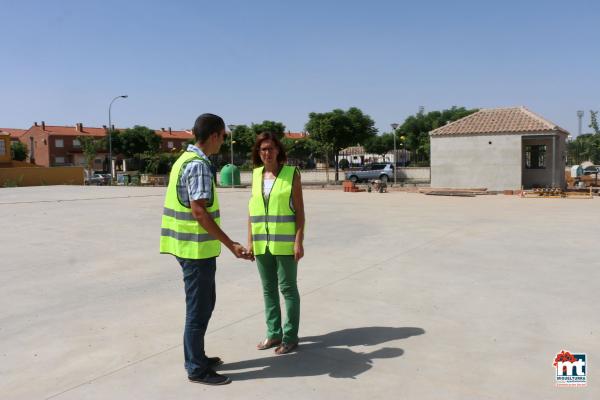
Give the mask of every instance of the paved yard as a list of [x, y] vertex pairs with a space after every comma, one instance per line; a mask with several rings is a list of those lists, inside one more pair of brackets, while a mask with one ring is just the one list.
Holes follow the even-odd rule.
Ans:
[[[184, 318], [184, 297], [180, 268], [172, 257], [158, 255], [158, 237], [164, 188], [43, 187], [0, 189], [0, 399], [336, 399], [600, 399], [600, 303], [600, 200], [542, 200], [500, 196], [454, 198], [402, 193], [376, 194], [305, 190], [307, 213], [306, 256], [299, 266], [299, 283], [302, 297], [301, 344], [297, 353], [281, 356], [255, 350], [254, 346], [264, 335], [260, 286], [255, 266], [225, 253], [219, 258], [217, 305], [207, 336], [208, 355], [220, 355], [227, 363], [220, 369], [235, 380], [226, 387], [210, 387], [186, 382], [181, 343]], [[561, 349], [587, 353], [590, 366], [588, 388], [554, 388], [553, 358]], [[247, 190], [221, 190], [223, 225], [233, 238], [245, 241]]]

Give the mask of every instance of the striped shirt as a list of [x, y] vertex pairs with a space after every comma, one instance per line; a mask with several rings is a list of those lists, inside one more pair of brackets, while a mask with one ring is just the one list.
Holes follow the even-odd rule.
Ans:
[[[194, 159], [187, 164], [177, 185], [177, 189], [179, 200], [188, 207], [190, 207], [190, 200], [197, 200], [206, 199], [211, 205], [213, 196], [213, 189], [212, 185], [213, 179], [213, 173], [211, 170], [211, 166], [204, 162]], [[190, 144], [185, 151], [191, 151], [195, 153], [199, 156], [207, 160], [209, 159], [202, 151], [202, 150], [194, 145]]]

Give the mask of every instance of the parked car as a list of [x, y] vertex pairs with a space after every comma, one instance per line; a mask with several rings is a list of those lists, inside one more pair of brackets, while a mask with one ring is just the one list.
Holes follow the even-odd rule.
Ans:
[[583, 174], [586, 175], [593, 175], [600, 174], [600, 166], [592, 165], [594, 166], [589, 166], [584, 169], [583, 170]]
[[345, 178], [353, 182], [366, 181], [375, 179], [379, 179], [383, 182], [393, 179], [394, 171], [392, 163], [373, 163], [375, 164], [366, 165], [359, 170], [351, 171], [347, 171], [345, 174]]
[[107, 185], [109, 181], [110, 177], [109, 179], [101, 174], [94, 173], [90, 178], [86, 177], [85, 182], [86, 185]]

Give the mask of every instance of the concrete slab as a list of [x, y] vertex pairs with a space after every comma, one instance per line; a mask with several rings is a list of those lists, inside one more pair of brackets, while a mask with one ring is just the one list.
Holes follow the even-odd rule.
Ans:
[[[221, 369], [235, 380], [226, 387], [207, 387], [186, 382], [181, 343], [184, 315], [184, 294], [179, 267], [172, 257], [158, 255], [157, 245], [164, 188], [82, 187], [0, 188], [0, 399], [181, 399], [208, 396], [214, 399], [398, 398], [447, 399], [565, 398], [588, 399], [600, 397], [595, 361], [600, 359], [600, 310], [598, 244], [599, 200], [543, 200], [501, 196], [450, 198], [404, 193], [349, 193], [311, 190], [305, 192], [308, 222], [305, 259], [300, 263], [299, 282], [302, 298], [301, 345], [297, 353], [279, 357], [253, 348], [264, 335], [260, 285], [255, 266], [224, 253], [219, 259], [217, 305], [207, 336], [207, 351], [227, 361]], [[588, 388], [554, 388], [553, 357], [562, 349], [586, 353], [590, 363]], [[248, 190], [222, 190], [221, 195], [224, 228], [237, 240], [244, 241]]]

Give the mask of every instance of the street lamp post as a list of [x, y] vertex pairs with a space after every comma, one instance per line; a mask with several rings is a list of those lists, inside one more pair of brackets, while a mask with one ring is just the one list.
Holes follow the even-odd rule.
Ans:
[[405, 136], [403, 135], [400, 136], [401, 146], [402, 144], [401, 151], [402, 168], [403, 167], [407, 166], [405, 164], [406, 161], [405, 156]]
[[582, 133], [582, 119], [584, 115], [584, 111], [583, 110], [579, 110], [577, 111], [578, 123], [578, 135], [581, 135]]
[[396, 129], [398, 128], [399, 124], [397, 123], [393, 123], [391, 124], [393, 137], [394, 153], [394, 185], [396, 185], [397, 179], [397, 171], [396, 173], [397, 165], [397, 161], [396, 142]]
[[234, 188], [234, 170], [233, 165], [234, 167], [233, 160], [233, 142], [234, 144], [233, 136], [233, 132], [236, 127], [236, 125], [230, 124], [228, 127], [230, 131], [231, 135], [230, 140], [230, 147], [231, 167], [231, 187]]
[[114, 97], [110, 103], [108, 113], [109, 119], [109, 123], [108, 127], [109, 131], [109, 166], [110, 180], [109, 184], [112, 185], [113, 179], [112, 157], [112, 129], [111, 112], [111, 108], [114, 101], [120, 98], [126, 98], [129, 96], [127, 95], [122, 95]]

